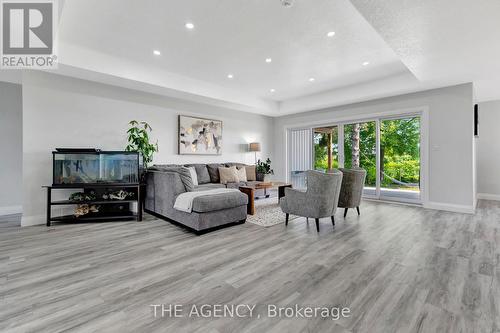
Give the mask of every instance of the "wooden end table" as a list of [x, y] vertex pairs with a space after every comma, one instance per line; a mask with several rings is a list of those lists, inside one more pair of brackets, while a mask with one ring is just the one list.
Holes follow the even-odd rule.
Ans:
[[256, 190], [264, 190], [264, 197], [269, 199], [269, 195], [267, 192], [268, 189], [278, 189], [278, 203], [281, 198], [285, 196], [285, 188], [289, 187], [291, 189], [292, 185], [288, 183], [280, 182], [270, 182], [268, 183], [258, 183], [254, 185], [240, 186], [239, 189], [240, 191], [248, 196], [247, 214], [251, 215], [255, 215], [255, 200], [259, 198], [255, 196]]

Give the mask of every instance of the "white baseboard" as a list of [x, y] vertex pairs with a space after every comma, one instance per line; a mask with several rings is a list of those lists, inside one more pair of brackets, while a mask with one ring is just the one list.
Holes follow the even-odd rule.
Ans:
[[21, 214], [22, 212], [22, 206], [18, 205], [20, 206], [12, 206], [0, 207], [0, 216], [10, 215], [17, 214]]
[[45, 215], [25, 216], [23, 214], [21, 221], [21, 226], [23, 227], [27, 226], [42, 225], [46, 224], [46, 217]]
[[498, 194], [480, 193], [478, 193], [477, 196], [478, 199], [487, 200], [500, 201], [500, 195]]
[[434, 202], [427, 202], [423, 204], [423, 208], [438, 210], [461, 213], [471, 214], [475, 214], [475, 209], [473, 205], [469, 206], [465, 205], [460, 205], [444, 203]]
[[363, 197], [362, 200], [376, 202], [383, 203], [400, 205], [407, 206], [418, 207], [422, 207], [422, 204], [418, 202], [410, 202], [391, 200], [377, 199], [375, 198]]

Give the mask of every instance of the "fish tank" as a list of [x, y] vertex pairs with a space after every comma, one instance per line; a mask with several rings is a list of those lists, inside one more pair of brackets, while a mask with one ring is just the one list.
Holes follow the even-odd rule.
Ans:
[[140, 158], [138, 152], [116, 151], [101, 151], [97, 149], [68, 149], [60, 148], [53, 152], [53, 185], [108, 184], [134, 184], [139, 182], [140, 168]]

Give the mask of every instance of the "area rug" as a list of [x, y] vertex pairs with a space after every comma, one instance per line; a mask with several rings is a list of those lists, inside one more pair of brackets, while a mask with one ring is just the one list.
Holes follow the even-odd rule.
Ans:
[[[286, 215], [282, 211], [278, 203], [278, 200], [276, 197], [255, 200], [255, 215], [247, 215], [247, 222], [261, 226], [266, 227], [270, 227], [275, 225], [280, 224], [285, 222]], [[291, 214], [289, 217], [289, 221], [290, 221], [299, 217]]]

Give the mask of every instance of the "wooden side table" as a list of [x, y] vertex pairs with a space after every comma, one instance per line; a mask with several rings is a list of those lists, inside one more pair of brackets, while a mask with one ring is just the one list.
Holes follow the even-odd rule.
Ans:
[[246, 194], [248, 198], [247, 210], [247, 214], [250, 215], [254, 215], [255, 213], [255, 190], [253, 187], [245, 186], [240, 186], [239, 189], [242, 193]]
[[274, 188], [278, 188], [278, 203], [281, 198], [285, 196], [285, 188], [292, 188], [292, 185], [287, 183], [270, 183], [268, 184], [260, 184], [245, 186], [240, 186], [239, 189], [242, 193], [246, 194], [248, 198], [247, 211], [247, 215], [255, 215], [255, 191], [258, 190], [264, 189], [265, 193], [265, 198], [268, 198], [267, 189]]

